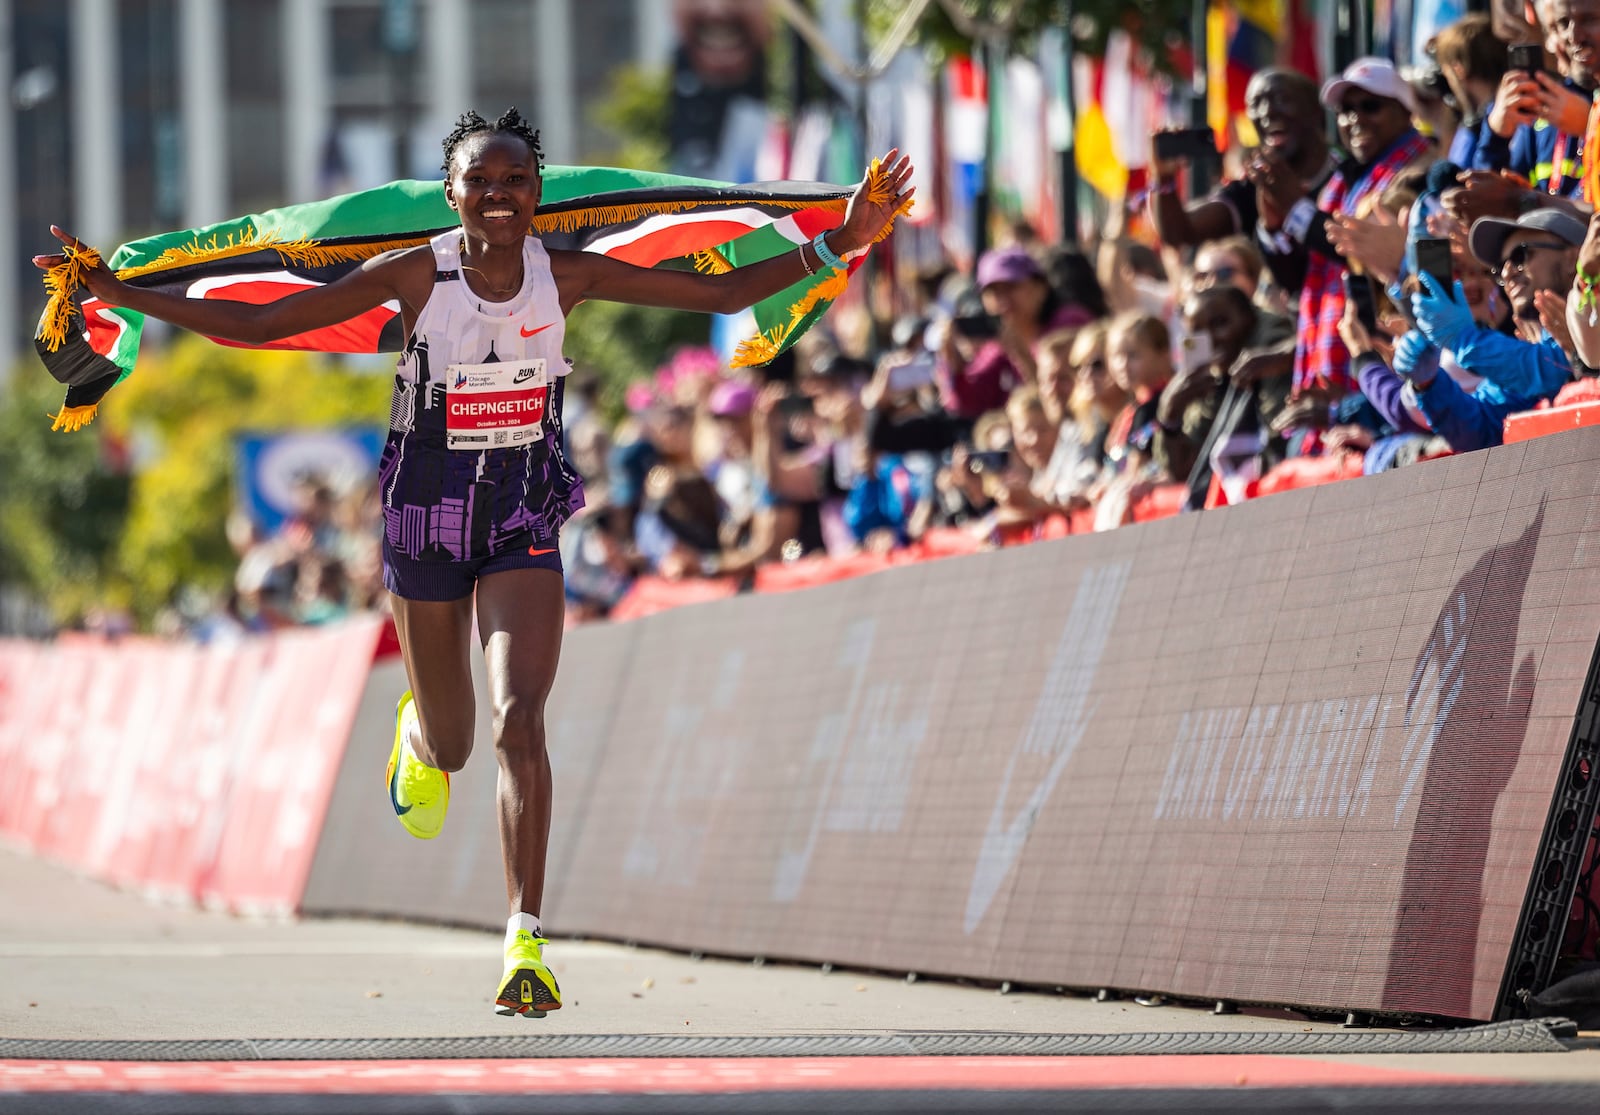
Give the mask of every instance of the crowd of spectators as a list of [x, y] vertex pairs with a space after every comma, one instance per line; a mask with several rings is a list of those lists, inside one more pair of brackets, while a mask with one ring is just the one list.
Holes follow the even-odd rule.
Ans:
[[[1599, 394], [1590, 367], [1600, 363], [1600, 220], [1594, 216], [1600, 133], [1589, 108], [1600, 74], [1600, 0], [1541, 0], [1516, 27], [1471, 14], [1436, 37], [1430, 66], [1403, 73], [1383, 58], [1361, 58], [1323, 86], [1287, 69], [1259, 72], [1247, 90], [1248, 146], [1174, 159], [1156, 132], [1148, 188], [1116, 211], [1090, 245], [1042, 245], [1025, 230], [980, 257], [971, 278], [951, 271], [923, 275], [895, 296], [902, 312], [879, 328], [849, 325], [875, 298], [837, 307], [787, 355], [767, 368], [730, 372], [709, 349], [683, 349], [629, 393], [627, 418], [614, 425], [576, 376], [564, 427], [572, 460], [584, 476], [589, 505], [562, 532], [570, 620], [606, 617], [642, 575], [669, 581], [713, 577], [749, 584], [762, 564], [900, 550], [937, 531], [959, 531], [984, 546], [1124, 524], [1157, 491], [1176, 509], [1198, 510], [1251, 497], [1277, 469], [1333, 457], [1349, 475], [1497, 445], [1508, 413]], [[243, 558], [230, 621], [248, 629], [325, 618], [381, 599], [370, 506], [344, 514], [309, 494], [307, 514], [271, 539], [238, 539]]]
[[360, 612], [387, 610], [380, 560], [381, 508], [375, 485], [358, 486], [341, 494], [320, 476], [307, 475], [296, 484], [292, 512], [276, 527], [267, 530], [241, 506], [230, 513], [226, 529], [228, 544], [238, 560], [231, 585], [218, 598], [197, 589], [185, 590], [156, 617], [155, 628], [158, 634], [184, 634], [209, 643], [296, 626], [317, 626]]

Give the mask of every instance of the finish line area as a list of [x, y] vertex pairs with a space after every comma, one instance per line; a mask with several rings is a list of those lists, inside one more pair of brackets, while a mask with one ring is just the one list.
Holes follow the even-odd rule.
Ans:
[[551, 950], [568, 1004], [541, 1022], [494, 1018], [488, 1004], [497, 958], [496, 936], [478, 931], [345, 919], [255, 920], [153, 903], [8, 850], [0, 853], [0, 893], [18, 898], [0, 909], [0, 1112], [316, 1112], [395, 1111], [504, 1112], [1193, 1110], [1198, 1111], [1592, 1111], [1600, 1107], [1600, 1042], [1537, 1022], [1450, 1030], [1351, 1029], [1278, 1009], [1217, 1016], [1207, 1009], [1031, 991], [1002, 995], [996, 989], [808, 966], [711, 959], [595, 941], [554, 941]]

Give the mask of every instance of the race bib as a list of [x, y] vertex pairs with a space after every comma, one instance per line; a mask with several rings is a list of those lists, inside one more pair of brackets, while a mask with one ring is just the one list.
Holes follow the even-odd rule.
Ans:
[[544, 358], [523, 361], [447, 366], [446, 420], [447, 448], [455, 451], [515, 447], [544, 439], [543, 421], [548, 401], [550, 382]]

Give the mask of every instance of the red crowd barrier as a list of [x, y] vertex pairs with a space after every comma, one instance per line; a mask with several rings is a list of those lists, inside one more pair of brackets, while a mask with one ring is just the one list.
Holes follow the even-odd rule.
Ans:
[[1291, 458], [1280, 463], [1260, 478], [1252, 494], [1262, 496], [1359, 477], [1363, 474], [1363, 459], [1358, 453], [1340, 453], [1322, 457]]
[[243, 911], [292, 912], [300, 901], [327, 805], [378, 639], [382, 621], [372, 616], [325, 628], [291, 630], [226, 645], [206, 646], [138, 639], [114, 641], [65, 637], [52, 644], [0, 640], [0, 808], [0, 834], [43, 857], [65, 862], [115, 884]]
[[1600, 401], [1588, 400], [1508, 415], [1504, 423], [1504, 439], [1506, 443], [1513, 443], [1580, 427], [1600, 424]]
[[637, 578], [626, 594], [611, 611], [610, 618], [615, 621], [624, 621], [654, 614], [680, 606], [735, 596], [738, 590], [737, 582], [731, 578], [690, 578], [675, 580], [652, 576]]

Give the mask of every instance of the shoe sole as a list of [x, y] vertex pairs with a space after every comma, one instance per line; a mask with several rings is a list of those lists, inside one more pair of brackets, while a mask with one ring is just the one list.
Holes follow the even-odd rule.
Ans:
[[[442, 819], [440, 827], [431, 832], [420, 831], [406, 820], [400, 811], [395, 798], [395, 783], [401, 754], [403, 717], [406, 706], [414, 702], [409, 690], [397, 704], [395, 738], [386, 772], [386, 790], [391, 806], [403, 828], [415, 838], [426, 840], [436, 838], [442, 831]], [[448, 774], [446, 774], [446, 791], [448, 794]]]
[[518, 969], [504, 982], [503, 987], [507, 989], [518, 986], [526, 987], [527, 991], [515, 1001], [497, 997], [495, 1004], [496, 1013], [505, 1016], [520, 1014], [530, 1017], [541, 1018], [550, 1011], [559, 1010], [561, 1006], [542, 976], [534, 969]]
[[548, 1012], [541, 1010], [535, 1010], [527, 1008], [514, 1008], [496, 1003], [495, 1014], [502, 1017], [514, 1017], [519, 1016], [530, 1019], [544, 1019]]

